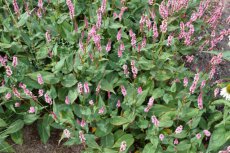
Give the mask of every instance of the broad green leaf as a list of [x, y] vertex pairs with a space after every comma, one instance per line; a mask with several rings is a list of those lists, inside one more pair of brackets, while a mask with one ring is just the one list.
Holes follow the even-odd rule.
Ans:
[[157, 88], [156, 90], [155, 88], [152, 95], [154, 99], [156, 99], [162, 97], [164, 94], [164, 90], [160, 88]]
[[148, 94], [149, 88], [145, 90], [142, 92], [142, 93], [137, 95], [137, 101], [136, 106], [138, 106], [142, 105], [142, 104], [145, 100]]
[[123, 141], [125, 141], [127, 146], [126, 151], [127, 151], [130, 146], [134, 143], [134, 139], [132, 135], [130, 134], [126, 134], [122, 136], [115, 142], [115, 143], [113, 147], [113, 148], [117, 148], [120, 147], [120, 146]]
[[24, 124], [23, 120], [19, 119], [14, 122], [5, 130], [4, 134], [11, 134], [16, 132], [23, 128]]
[[107, 91], [113, 92], [115, 94], [114, 90], [113, 89], [113, 85], [110, 83], [105, 79], [102, 80], [100, 86], [101, 84], [101, 89]]
[[45, 125], [45, 124], [40, 122], [40, 123], [37, 124], [39, 136], [40, 136], [42, 142], [45, 143], [47, 142], [50, 136], [50, 126], [49, 125]]
[[147, 145], [146, 144], [142, 153], [155, 153], [155, 152], [157, 148], [155, 148], [155, 146], [153, 144], [149, 143]]
[[28, 13], [29, 12], [26, 12], [20, 16], [20, 19], [16, 26], [19, 28], [20, 27], [24, 25], [29, 17], [30, 17]]
[[125, 118], [120, 116], [116, 116], [116, 117], [111, 118], [110, 123], [114, 125], [119, 126], [129, 122], [129, 120]]
[[77, 82], [76, 77], [71, 73], [72, 74], [67, 74], [69, 75], [64, 76], [63, 81], [60, 83], [65, 87], [70, 87], [74, 86]]
[[0, 143], [0, 152], [5, 153], [14, 153], [15, 152], [12, 146], [10, 145], [5, 141], [4, 141]]
[[114, 142], [114, 137], [112, 133], [109, 134], [101, 138], [101, 145], [106, 148], [106, 147], [109, 148], [113, 146]]
[[17, 144], [18, 144], [22, 145], [23, 141], [23, 134], [22, 130], [20, 130], [12, 134], [11, 135], [11, 139]]
[[6, 122], [2, 119], [0, 117], [0, 129], [2, 127], [6, 127], [7, 126]]
[[93, 135], [85, 134], [86, 142], [87, 146], [91, 148], [94, 148], [100, 150], [102, 149], [100, 147], [95, 140], [95, 137]]

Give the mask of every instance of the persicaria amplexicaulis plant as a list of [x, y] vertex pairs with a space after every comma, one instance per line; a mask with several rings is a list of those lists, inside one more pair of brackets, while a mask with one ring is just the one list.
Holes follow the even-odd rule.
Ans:
[[[230, 123], [229, 112], [230, 87], [228, 79], [224, 78], [216, 80], [219, 68], [226, 58], [223, 53], [219, 52], [203, 67], [198, 63], [197, 55], [204, 54], [203, 52], [213, 53], [218, 43], [230, 34], [230, 29], [222, 29], [219, 25], [224, 7], [224, 1], [197, 0], [199, 1], [179, 0], [132, 0], [128, 1], [124, 0], [73, 0], [31, 1], [25, 2], [17, 0], [10, 1], [0, 0], [0, 34], [0, 79], [1, 83], [0, 92], [0, 126], [2, 142], [6, 143], [5, 138], [10, 135], [15, 142], [14, 135], [21, 136], [23, 125], [37, 124], [39, 134], [42, 142], [46, 143], [50, 136], [50, 131], [55, 128], [63, 132], [59, 142], [68, 145], [80, 144], [84, 146], [83, 152], [109, 153], [134, 152], [215, 152], [228, 149]], [[10, 116], [14, 117], [14, 122], [6, 118]], [[7, 127], [17, 127], [12, 131]], [[229, 16], [225, 22], [229, 25]]]

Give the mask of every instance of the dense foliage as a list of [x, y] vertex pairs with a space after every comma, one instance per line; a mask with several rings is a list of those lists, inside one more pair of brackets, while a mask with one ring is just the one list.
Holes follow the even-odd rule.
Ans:
[[[24, 125], [36, 124], [42, 142], [46, 143], [49, 138], [51, 129], [59, 129], [63, 131], [60, 141], [66, 145], [83, 144], [85, 148], [84, 152], [90, 153], [95, 152], [111, 153], [126, 152], [140, 152], [147, 153], [160, 152], [216, 152], [227, 147], [230, 139], [230, 104], [228, 98], [224, 99], [219, 96], [219, 88], [224, 88], [230, 92], [229, 86], [226, 77], [215, 81], [216, 68], [222, 62], [223, 54], [219, 53], [212, 57], [211, 61], [202, 68], [196, 61], [195, 55], [203, 51], [211, 52], [223, 37], [229, 35], [230, 30], [219, 30], [219, 22], [224, 6], [222, 1], [216, 2], [196, 0], [158, 0], [154, 1], [140, 0], [64, 0], [32, 1], [0, 0], [0, 78], [2, 82], [0, 89], [0, 144], [0, 151], [13, 152], [6, 139], [9, 135], [16, 144], [22, 144], [22, 129]], [[189, 65], [195, 66], [191, 72]]]

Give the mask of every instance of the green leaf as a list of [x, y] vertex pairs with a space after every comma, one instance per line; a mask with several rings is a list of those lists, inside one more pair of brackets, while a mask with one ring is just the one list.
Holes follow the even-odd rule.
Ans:
[[155, 153], [156, 149], [154, 145], [150, 143], [147, 144], [147, 146], [146, 144], [142, 153]]
[[114, 142], [114, 137], [112, 133], [109, 134], [101, 138], [101, 145], [106, 148], [107, 146], [109, 148], [113, 146]]
[[0, 43], [0, 47], [3, 48], [7, 49], [5, 48], [11, 48], [12, 46], [12, 44]]
[[109, 27], [109, 28], [114, 29], [122, 28], [124, 26], [122, 24], [118, 23], [112, 23]]
[[37, 80], [37, 75], [40, 74], [41, 74], [43, 79], [45, 83], [50, 84], [55, 84], [59, 82], [59, 80], [60, 82], [59, 77], [56, 76], [52, 73], [44, 71], [38, 71], [36, 72], [27, 74], [31, 79], [36, 80]]
[[129, 120], [125, 118], [120, 116], [116, 116], [116, 117], [111, 118], [110, 123], [114, 125], [119, 126], [129, 122]]
[[0, 117], [0, 129], [2, 127], [6, 127], [7, 126], [6, 122], [2, 119]]
[[23, 134], [22, 130], [20, 130], [12, 134], [11, 135], [11, 139], [17, 144], [18, 144], [22, 145], [23, 141]]
[[74, 89], [69, 90], [68, 94], [68, 98], [69, 98], [71, 104], [74, 103], [74, 102], [77, 98], [78, 97], [78, 93], [77, 93], [75, 88], [72, 88]]
[[23, 121], [24, 119], [25, 124], [31, 124], [39, 118], [39, 115], [33, 114], [27, 114], [23, 116]]
[[72, 74], [67, 74], [69, 75], [64, 76], [63, 81], [60, 83], [65, 87], [70, 87], [74, 86], [77, 82], [76, 77], [71, 73]]
[[11, 153], [15, 152], [11, 145], [10, 145], [5, 141], [4, 141], [0, 143], [0, 152], [5, 153]]
[[110, 83], [105, 79], [102, 80], [100, 86], [101, 84], [101, 89], [107, 91], [113, 92], [115, 94], [114, 90], [113, 89], [113, 85]]
[[122, 142], [125, 141], [127, 146], [126, 151], [127, 151], [130, 146], [134, 143], [134, 139], [132, 135], [130, 134], [126, 134], [122, 136], [115, 142], [115, 143], [113, 147], [114, 148], [119, 148]]
[[103, 153], [117, 153], [119, 152], [108, 148], [103, 148]]
[[16, 25], [18, 28], [24, 25], [26, 22], [29, 16], [28, 12], [26, 12], [20, 16], [20, 20], [19, 21]]
[[0, 93], [3, 93], [10, 90], [11, 89], [3, 86], [1, 87], [0, 88]]
[[137, 101], [136, 106], [141, 106], [142, 104], [145, 100], [148, 94], [149, 88], [145, 90], [142, 92], [142, 93], [137, 95]]
[[152, 95], [154, 99], [156, 99], [162, 97], [164, 94], [164, 90], [160, 88], [158, 88], [154, 90]]
[[230, 107], [230, 105], [229, 101], [222, 99], [218, 99], [220, 100], [216, 100], [211, 103], [213, 105], [222, 105], [223, 104], [229, 107]]
[[48, 49], [44, 46], [40, 48], [38, 52], [36, 52], [36, 57], [38, 60], [43, 59], [48, 57]]
[[174, 82], [171, 87], [170, 90], [172, 92], [176, 92], [176, 83]]
[[24, 124], [24, 122], [20, 119], [18, 120], [17, 120], [10, 125], [5, 131], [4, 134], [11, 134], [16, 132], [23, 128]]
[[170, 73], [169, 73], [165, 71], [158, 71], [156, 74], [155, 79], [158, 81], [165, 81], [170, 79], [171, 77]]
[[45, 143], [47, 142], [50, 136], [50, 126], [49, 125], [45, 125], [42, 121], [42, 123], [38, 123], [37, 128], [38, 126], [38, 132], [42, 142]]
[[216, 151], [230, 139], [229, 134], [224, 127], [222, 128], [223, 127], [219, 128], [218, 128], [212, 133], [211, 138], [209, 142], [208, 149], [207, 148], [208, 152], [212, 151]]
[[163, 96], [163, 100], [167, 103], [166, 104], [170, 103], [168, 102], [173, 100], [173, 99], [172, 95], [166, 94]]
[[100, 146], [96, 143], [95, 138], [94, 136], [89, 134], [85, 134], [86, 142], [86, 143], [88, 147], [96, 149], [101, 150]]

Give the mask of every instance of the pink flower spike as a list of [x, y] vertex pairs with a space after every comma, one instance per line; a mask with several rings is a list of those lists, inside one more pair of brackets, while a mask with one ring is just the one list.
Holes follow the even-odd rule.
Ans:
[[65, 137], [66, 138], [70, 138], [71, 136], [71, 134], [69, 130], [68, 129], [64, 129], [63, 133]]
[[5, 67], [6, 71], [7, 77], [10, 77], [12, 75], [12, 71], [10, 67], [8, 66]]
[[18, 106], [19, 108], [21, 104], [18, 102], [16, 102], [15, 105], [16, 109]]
[[217, 96], [219, 93], [220, 89], [218, 88], [217, 87], [214, 91], [214, 97], [218, 97]]
[[13, 59], [12, 66], [15, 67], [18, 65], [18, 58], [15, 56], [13, 56]]
[[157, 127], [159, 126], [159, 122], [155, 115], [154, 114], [151, 118], [153, 124]]
[[184, 87], [187, 87], [188, 83], [188, 79], [189, 78], [185, 77], [183, 83], [184, 83]]
[[43, 89], [39, 89], [38, 94], [40, 95], [37, 97], [42, 97], [44, 93], [44, 90]]
[[120, 41], [121, 39], [122, 33], [122, 29], [120, 29], [117, 34], [117, 40]]
[[105, 110], [105, 107], [101, 107], [98, 112], [99, 114], [103, 114]]
[[81, 143], [85, 143], [86, 139], [83, 132], [81, 131], [79, 131], [79, 138], [81, 142]]
[[198, 107], [200, 110], [203, 109], [203, 103], [202, 96], [202, 92], [201, 92], [198, 97], [197, 102], [198, 100]]
[[161, 31], [162, 33], [166, 33], [167, 31], [167, 20], [163, 20], [161, 25], [160, 26]]
[[183, 128], [183, 126], [181, 125], [177, 127], [175, 131], [176, 134], [178, 134], [182, 132]]
[[28, 111], [30, 113], [35, 113], [35, 107], [32, 107], [32, 105]]
[[42, 78], [41, 74], [38, 74], [37, 76], [37, 80], [40, 85], [44, 84], [43, 78]]
[[124, 97], [128, 94], [127, 93], [125, 88], [122, 84], [121, 89], [121, 91]]
[[89, 103], [92, 107], [94, 104], [93, 100], [90, 100]]
[[211, 135], [210, 131], [206, 130], [203, 130], [203, 134], [204, 132], [205, 136], [210, 137]]
[[180, 144], [179, 143], [179, 142], [177, 138], [174, 140], [174, 145]]
[[138, 87], [137, 91], [139, 95], [140, 94], [142, 93], [142, 87]]
[[84, 82], [84, 91], [86, 94], [91, 92], [90, 91], [87, 81], [85, 84]]
[[196, 133], [196, 138], [199, 140], [201, 138], [201, 134], [199, 132], [197, 135]]
[[162, 142], [164, 138], [164, 136], [165, 135], [161, 134], [160, 133], [159, 138]]
[[48, 30], [45, 34], [47, 43], [50, 43], [51, 42], [51, 38], [50, 33]]
[[66, 95], [65, 102], [68, 106], [70, 103], [69, 97], [67, 96]]
[[8, 100], [12, 97], [11, 93], [8, 93], [5, 95], [5, 99]]
[[127, 146], [126, 141], [122, 141], [120, 147], [120, 152], [124, 152], [125, 151]]
[[117, 108], [121, 107], [121, 103], [120, 100], [118, 100], [116, 106]]
[[108, 40], [108, 42], [106, 46], [106, 52], [109, 52], [111, 49], [111, 40]]

